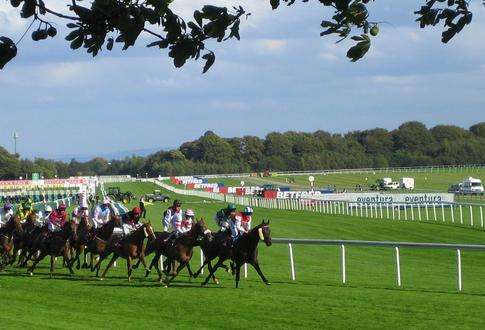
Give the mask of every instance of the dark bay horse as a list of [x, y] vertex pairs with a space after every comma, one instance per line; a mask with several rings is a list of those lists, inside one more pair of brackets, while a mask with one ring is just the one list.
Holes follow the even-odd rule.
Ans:
[[67, 221], [60, 231], [51, 233], [51, 234], [43, 239], [40, 245], [40, 255], [36, 258], [29, 270], [31, 277], [36, 266], [36, 265], [48, 255], [50, 256], [50, 277], [53, 277], [55, 258], [62, 255], [71, 274], [74, 274], [70, 260], [70, 249], [69, 242], [76, 239], [77, 224], [73, 221]]
[[270, 285], [269, 281], [265, 277], [260, 268], [258, 260], [258, 244], [261, 240], [265, 242], [266, 246], [271, 246], [272, 243], [270, 233], [269, 221], [265, 222], [264, 219], [261, 224], [251, 229], [248, 233], [241, 236], [228, 251], [221, 251], [219, 258], [215, 266], [211, 269], [209, 269], [209, 274], [206, 279], [201, 285], [206, 285], [210, 279], [227, 258], [228, 254], [235, 264], [236, 282], [236, 288], [238, 287], [240, 276], [240, 268], [245, 263], [252, 265], [259, 275], [265, 284]]
[[162, 245], [160, 250], [157, 251], [151, 265], [156, 267], [159, 276], [158, 281], [160, 282], [162, 278], [162, 274], [158, 266], [158, 260], [162, 254], [167, 258], [166, 262], [167, 268], [174, 262], [179, 263], [178, 267], [174, 270], [170, 277], [167, 277], [165, 283], [167, 287], [174, 278], [175, 278], [184, 267], [188, 267], [190, 276], [193, 276], [191, 270], [190, 272], [189, 263], [193, 254], [193, 248], [199, 244], [201, 239], [212, 240], [212, 234], [205, 223], [203, 219], [199, 219], [192, 227], [191, 230], [176, 239], [175, 244], [166, 244]]
[[87, 252], [86, 247], [89, 243], [91, 236], [91, 232], [90, 234], [91, 229], [89, 224], [87, 215], [83, 215], [80, 219], [77, 229], [77, 240], [73, 242], [71, 247], [75, 251], [75, 255], [73, 259], [72, 258], [72, 263], [77, 262], [76, 268], [79, 270], [81, 267], [80, 257], [83, 253], [83, 261], [82, 268], [88, 268], [87, 261]]
[[[204, 257], [204, 261], [200, 268], [194, 273], [194, 278], [198, 277], [202, 271], [206, 264], [210, 273], [212, 270], [212, 260], [218, 258], [224, 261], [232, 258], [232, 253], [231, 248], [232, 242], [231, 233], [228, 229], [227, 231], [219, 231], [214, 235], [214, 239], [210, 241], [205, 239], [200, 242], [200, 246], [203, 252]], [[218, 280], [213, 273], [212, 277], [213, 283], [219, 284]], [[218, 266], [224, 268], [227, 272], [230, 268], [222, 263]]]
[[12, 258], [10, 262], [11, 266], [16, 261], [17, 255], [20, 250], [20, 254], [18, 262], [18, 266], [22, 267], [26, 265], [26, 264], [29, 259], [28, 257], [32, 249], [34, 241], [41, 231], [41, 228], [35, 225], [37, 217], [37, 214], [31, 212], [27, 217], [24, 223], [21, 223], [21, 230], [15, 232], [13, 236], [13, 242], [14, 246]]
[[146, 259], [145, 261], [144, 245], [143, 245], [145, 238], [156, 239], [150, 221], [142, 225], [130, 234], [117, 243], [109, 246], [100, 257], [99, 263], [113, 252], [111, 260], [102, 274], [100, 279], [103, 279], [109, 269], [119, 257], [125, 258], [127, 261], [127, 265], [128, 281], [131, 282], [132, 278], [132, 260], [139, 258], [146, 269], [147, 268]]
[[113, 231], [115, 227], [121, 225], [121, 216], [116, 215], [111, 217], [111, 218], [105, 225], [91, 233], [91, 237], [86, 246], [85, 251], [90, 253], [90, 268], [93, 272], [96, 268], [96, 277], [98, 276], [101, 263], [99, 260], [94, 267], [94, 256], [103, 254], [107, 249], [111, 243], [113, 235]]
[[0, 272], [8, 264], [13, 256], [10, 255], [13, 249], [13, 242], [12, 237], [15, 232], [20, 232], [22, 229], [18, 217], [12, 216], [2, 228], [0, 228]]

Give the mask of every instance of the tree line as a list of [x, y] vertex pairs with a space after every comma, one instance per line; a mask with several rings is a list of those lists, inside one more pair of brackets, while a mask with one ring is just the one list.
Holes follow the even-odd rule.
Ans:
[[196, 140], [183, 143], [178, 149], [157, 152], [146, 157], [133, 156], [120, 160], [108, 160], [101, 158], [95, 158], [86, 162], [80, 162], [73, 159], [69, 163], [39, 158], [34, 160], [22, 159], [0, 147], [0, 179], [12, 179], [28, 176], [35, 172], [40, 173], [46, 178], [64, 177], [84, 175], [110, 175], [129, 174], [133, 176], [162, 176], [198, 174], [275, 171], [285, 171], [322, 169], [369, 168], [465, 164], [485, 164], [485, 122], [478, 123], [466, 129], [452, 125], [439, 125], [428, 129], [423, 123], [413, 121], [404, 123], [396, 129], [391, 131], [381, 128], [359, 131], [352, 131], [345, 134], [335, 134], [320, 130], [312, 133], [288, 131], [283, 133], [271, 132], [264, 138], [253, 136], [222, 138], [210, 130]]

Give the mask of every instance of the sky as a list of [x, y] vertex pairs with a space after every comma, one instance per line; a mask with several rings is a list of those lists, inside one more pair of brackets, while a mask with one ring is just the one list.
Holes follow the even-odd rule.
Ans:
[[[99, 155], [128, 150], [178, 147], [183, 142], [195, 139], [209, 129], [224, 137], [251, 135], [263, 136], [272, 131], [308, 131], [323, 130], [340, 133], [377, 127], [393, 129], [408, 120], [419, 120], [431, 127], [438, 124], [452, 124], [466, 127], [485, 120], [485, 10], [477, 0], [472, 4], [474, 21], [447, 45], [440, 43], [441, 28], [419, 29], [413, 11], [419, 8], [423, 1], [376, 1], [369, 5], [372, 21], [382, 21], [379, 37], [373, 38], [373, 46], [365, 58], [356, 63], [349, 62], [345, 55], [351, 43], [345, 41], [336, 46], [334, 37], [320, 37], [320, 21], [331, 14], [314, 1], [272, 11], [268, 1], [258, 0], [175, 0], [173, 11], [189, 18], [192, 11], [206, 4], [243, 5], [252, 15], [241, 23], [241, 41], [232, 40], [219, 44], [213, 41], [207, 46], [216, 52], [216, 62], [207, 74], [202, 74], [203, 61], [190, 62], [180, 69], [174, 68], [165, 50], [144, 47], [153, 39], [145, 35], [129, 50], [102, 51], [95, 59], [82, 50], [72, 51], [64, 38], [68, 29], [60, 22], [58, 37], [36, 43], [27, 36], [19, 46], [19, 55], [0, 72], [0, 111], [3, 127], [0, 131], [0, 144], [12, 152], [13, 147], [12, 132], [17, 131], [20, 135], [18, 150], [23, 157], [57, 157], [63, 155]], [[30, 22], [19, 18], [19, 9], [11, 8], [6, 1], [0, 1], [0, 34], [17, 40]], [[47, 6], [66, 11], [63, 0], [45, 0]]]

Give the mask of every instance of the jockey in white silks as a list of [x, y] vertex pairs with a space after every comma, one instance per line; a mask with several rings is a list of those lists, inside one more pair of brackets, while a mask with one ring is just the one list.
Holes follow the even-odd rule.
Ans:
[[5, 203], [3, 208], [0, 211], [0, 228], [4, 226], [10, 219], [13, 215], [13, 207], [11, 203], [7, 202], [8, 203]]
[[91, 223], [93, 227], [93, 228], [97, 229], [101, 227], [107, 223], [110, 219], [112, 215], [111, 200], [110, 202], [109, 198], [105, 197], [103, 201], [103, 204], [99, 205], [94, 209], [93, 214], [91, 218]]
[[[183, 217], [183, 213], [181, 207], [181, 202], [178, 200], [174, 200], [173, 205], [165, 211], [162, 218], [162, 222], [163, 230], [166, 232], [168, 232], [175, 222], [181, 222]], [[175, 230], [175, 227], [171, 229]]]

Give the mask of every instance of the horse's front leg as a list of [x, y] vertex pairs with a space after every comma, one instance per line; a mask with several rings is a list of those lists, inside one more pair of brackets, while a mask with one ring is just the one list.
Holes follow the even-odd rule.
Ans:
[[63, 255], [63, 259], [67, 260], [66, 261], [66, 265], [70, 272], [70, 275], [73, 275], [74, 273], [72, 267], [75, 261], [74, 259], [71, 259], [70, 252], [68, 249], [65, 249]]
[[266, 278], [262, 272], [260, 268], [259, 263], [257, 260], [255, 260], [249, 263], [255, 268], [255, 269], [263, 281], [266, 285], [270, 285], [270, 283]]
[[[104, 279], [105, 276], [110, 267], [113, 265], [118, 258], [118, 255], [115, 253], [113, 253], [113, 257], [111, 259], [109, 263], [104, 271], [101, 276], [101, 279]], [[102, 257], [100, 255], [100, 261], [99, 259], [98, 264], [102, 261]], [[98, 270], [99, 272], [99, 267], [101, 266], [98, 266]]]
[[128, 278], [128, 282], [131, 282], [132, 280], [131, 276], [132, 274], [132, 267], [131, 263], [132, 259], [130, 255], [128, 255], [126, 259], [127, 261], [127, 268]]
[[222, 260], [219, 258], [213, 269], [209, 268], [209, 274], [205, 280], [201, 285], [203, 286], [207, 284], [210, 279], [211, 278], [212, 278], [217, 270], [223, 263], [224, 260]]
[[50, 276], [51, 280], [53, 278], [53, 274], [55, 265], [55, 258], [52, 254], [50, 257]]
[[178, 274], [187, 264], [186, 262], [181, 262], [170, 278], [169, 277], [165, 284], [166, 284], [167, 287], [171, 282]]
[[237, 263], [235, 266], [236, 280], [235, 278], [236, 282], [236, 288], [238, 288], [238, 286], [240, 279], [240, 272], [241, 264]]
[[32, 265], [29, 270], [30, 277], [31, 276], [33, 276], [33, 272], [36, 266], [40, 261], [44, 259], [47, 254], [43, 252], [41, 252], [39, 256], [35, 259]]

